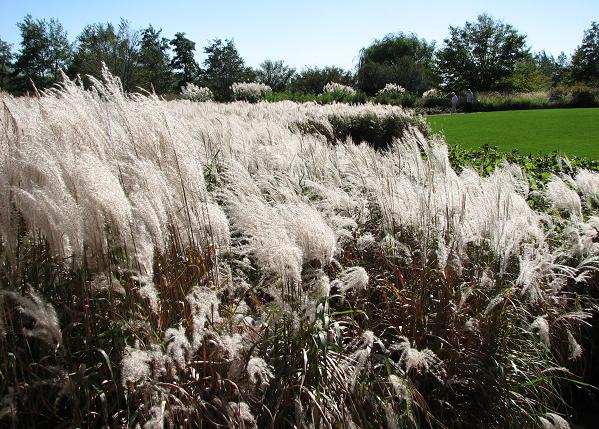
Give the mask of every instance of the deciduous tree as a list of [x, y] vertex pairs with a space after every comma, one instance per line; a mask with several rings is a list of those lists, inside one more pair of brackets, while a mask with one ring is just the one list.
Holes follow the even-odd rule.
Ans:
[[21, 34], [21, 48], [17, 56], [14, 67], [14, 71], [18, 88], [23, 91], [28, 89], [30, 81], [39, 88], [44, 87], [47, 83], [47, 74], [49, 67], [49, 41], [47, 35], [45, 21], [39, 20], [34, 20], [31, 15], [27, 15], [22, 22], [17, 24]]
[[129, 91], [136, 88], [136, 69], [139, 57], [138, 47], [139, 43], [139, 32], [131, 29], [127, 20], [121, 20], [118, 29], [111, 23], [98, 23], [86, 26], [78, 38], [78, 43], [71, 70], [72, 74], [90, 75], [101, 79], [102, 63], [106, 64], [112, 74], [119, 77], [125, 90]]
[[438, 80], [433, 70], [434, 66], [434, 56], [435, 44], [419, 38], [414, 34], [407, 35], [403, 33], [389, 34], [380, 40], [376, 40], [369, 46], [361, 50], [357, 73], [358, 87], [367, 94], [373, 95], [388, 83], [393, 83], [401, 86], [412, 92], [420, 93], [436, 85]]
[[54, 19], [48, 20], [34, 20], [31, 15], [27, 15], [22, 22], [17, 24], [21, 33], [21, 48], [16, 58], [13, 72], [16, 78], [17, 88], [22, 91], [29, 89], [30, 80], [38, 88], [46, 87], [60, 80], [60, 70], [68, 68], [72, 57], [72, 47], [68, 40], [66, 32], [60, 22]]
[[289, 83], [295, 73], [295, 69], [290, 67], [286, 66], [282, 60], [272, 61], [274, 60], [266, 60], [261, 63], [256, 71], [256, 75], [257, 81], [270, 86], [273, 91], [283, 91]]
[[526, 36], [519, 33], [510, 25], [494, 19], [487, 14], [478, 15], [476, 22], [467, 22], [464, 27], [449, 27], [450, 35], [444, 42], [444, 46], [438, 53], [438, 67], [445, 86], [452, 89], [463, 89], [469, 87], [476, 91], [487, 90], [511, 90], [511, 80], [518, 62], [526, 59], [529, 54], [525, 45]]
[[307, 68], [296, 74], [291, 83], [290, 87], [293, 91], [305, 93], [318, 94], [322, 93], [325, 85], [331, 82], [339, 83], [348, 86], [352, 86], [355, 84], [353, 76], [351, 72], [342, 69], [338, 67], [330, 66], [322, 68]]
[[70, 65], [73, 55], [73, 50], [72, 45], [68, 38], [67, 32], [59, 21], [55, 19], [50, 19], [46, 25], [46, 30], [48, 41], [48, 61], [49, 71], [53, 81], [56, 82], [60, 80], [60, 70], [66, 71]]

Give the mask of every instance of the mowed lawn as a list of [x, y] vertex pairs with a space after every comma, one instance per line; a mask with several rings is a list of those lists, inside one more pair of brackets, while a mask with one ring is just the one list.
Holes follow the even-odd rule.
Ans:
[[566, 155], [573, 155], [593, 159], [599, 159], [599, 108], [588, 108], [584, 109], [564, 109], [526, 110], [431, 116], [427, 118], [434, 132], [440, 132], [444, 134], [447, 142], [467, 148], [479, 147], [486, 144], [499, 147], [501, 150], [508, 151], [515, 148], [524, 153], [548, 153], [556, 150]]

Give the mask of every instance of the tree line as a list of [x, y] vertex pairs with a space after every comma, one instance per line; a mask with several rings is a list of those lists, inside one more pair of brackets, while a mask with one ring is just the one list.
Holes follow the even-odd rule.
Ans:
[[414, 34], [392, 33], [360, 50], [357, 68], [352, 71], [333, 66], [309, 68], [297, 71], [280, 60], [265, 60], [256, 69], [246, 66], [232, 39], [213, 39], [203, 48], [206, 58], [201, 65], [195, 60], [196, 44], [179, 31], [170, 39], [163, 36], [161, 30], [151, 25], [141, 30], [133, 29], [128, 21], [122, 19], [119, 24], [97, 23], [86, 26], [72, 43], [62, 25], [57, 19], [33, 19], [30, 14], [17, 24], [21, 34], [20, 50], [14, 52], [11, 45], [0, 39], [0, 89], [17, 94], [22, 94], [51, 86], [61, 80], [61, 69], [71, 78], [78, 76], [87, 84], [90, 76], [100, 79], [103, 62], [112, 74], [119, 77], [126, 92], [142, 88], [160, 94], [175, 94], [189, 82], [210, 88], [218, 101], [231, 100], [231, 85], [235, 82], [257, 82], [269, 85], [275, 93], [285, 91], [308, 94], [320, 94], [327, 83], [335, 82], [354, 87], [368, 95], [374, 95], [388, 83], [400, 85], [412, 93], [419, 95], [431, 88], [461, 91], [467, 88], [477, 91], [523, 92], [549, 89], [561, 85], [578, 85], [599, 86], [599, 23], [593, 22], [570, 59], [563, 53], [556, 58], [544, 51], [532, 53], [526, 45], [526, 36], [508, 24], [483, 13], [462, 27], [449, 26], [449, 34], [441, 47]]

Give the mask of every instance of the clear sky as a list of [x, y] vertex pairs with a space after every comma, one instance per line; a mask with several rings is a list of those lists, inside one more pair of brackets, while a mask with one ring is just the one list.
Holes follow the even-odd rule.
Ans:
[[589, 29], [592, 21], [599, 21], [599, 0], [543, 0], [462, 1], [414, 0], [410, 1], [374, 0], [298, 0], [291, 2], [280, 0], [249, 1], [233, 0], [212, 1], [154, 0], [87, 0], [77, 1], [55, 0], [0, 0], [0, 39], [13, 44], [13, 50], [19, 49], [20, 35], [16, 25], [27, 13], [36, 18], [57, 18], [68, 32], [69, 39], [74, 40], [85, 25], [97, 22], [118, 22], [121, 17], [129, 20], [133, 28], [141, 29], [150, 24], [163, 30], [163, 36], [171, 38], [175, 32], [182, 31], [195, 42], [198, 62], [203, 60], [203, 47], [213, 38], [233, 38], [238, 50], [249, 66], [256, 66], [265, 59], [282, 59], [293, 67], [334, 65], [349, 69], [355, 66], [359, 50], [378, 38], [393, 32], [412, 32], [441, 46], [450, 26], [463, 26], [465, 22], [475, 20], [478, 14], [485, 12], [512, 25], [520, 32], [527, 35], [528, 46], [534, 51], [544, 50], [556, 56], [563, 51], [569, 56], [580, 43], [585, 29]]

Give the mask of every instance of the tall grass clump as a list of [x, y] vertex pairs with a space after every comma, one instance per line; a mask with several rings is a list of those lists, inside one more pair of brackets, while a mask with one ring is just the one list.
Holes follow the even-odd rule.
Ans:
[[[106, 73], [88, 90], [71, 80], [34, 98], [2, 97], [0, 137], [0, 422], [7, 427], [415, 427], [558, 427], [571, 418], [567, 392], [584, 376], [583, 334], [596, 307], [587, 290], [595, 285], [599, 263], [596, 172], [553, 175], [540, 193], [543, 210], [529, 206], [530, 184], [520, 166], [504, 163], [483, 177], [467, 166], [459, 174], [451, 167], [446, 144], [428, 136], [423, 120], [398, 107], [267, 103], [191, 103], [123, 92], [119, 81]], [[385, 144], [378, 149], [357, 130], [370, 125]]]
[[375, 94], [374, 101], [381, 104], [402, 106], [407, 107], [413, 107], [417, 99], [415, 94], [406, 92], [405, 88], [399, 85], [391, 83], [387, 83], [384, 88], [381, 89]]
[[323, 87], [323, 91], [318, 100], [322, 103], [353, 103], [359, 101], [363, 101], [363, 94], [359, 94], [355, 89], [349, 86], [334, 82], [329, 82]]
[[189, 81], [185, 86], [181, 87], [181, 96], [186, 99], [193, 101], [203, 102], [210, 101], [214, 99], [212, 91], [206, 87], [199, 87]]
[[246, 101], [251, 103], [255, 103], [261, 100], [265, 99], [266, 96], [272, 92], [269, 86], [265, 84], [252, 82], [236, 82], [231, 86], [231, 90], [233, 94], [234, 99], [240, 101]]

